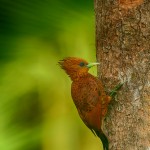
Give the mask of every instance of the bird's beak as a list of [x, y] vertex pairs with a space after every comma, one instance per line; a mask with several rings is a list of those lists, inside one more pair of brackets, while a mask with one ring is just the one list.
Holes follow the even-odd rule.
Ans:
[[99, 65], [101, 63], [89, 63], [87, 66], [87, 68], [90, 68], [96, 65]]

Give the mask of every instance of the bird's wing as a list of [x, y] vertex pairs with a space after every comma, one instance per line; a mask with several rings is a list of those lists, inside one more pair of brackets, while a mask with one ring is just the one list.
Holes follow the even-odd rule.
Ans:
[[87, 111], [85, 112], [91, 111], [92, 108], [98, 103], [100, 103], [99, 96], [100, 93], [98, 85], [95, 80], [89, 79], [86, 81], [81, 82], [83, 81], [81, 81], [77, 83], [72, 84], [71, 94], [74, 102], [77, 108], [81, 110], [82, 111]]
[[96, 130], [100, 129], [101, 124], [102, 108], [101, 98], [100, 94], [102, 93], [99, 88], [97, 83], [95, 79], [91, 78], [90, 78], [85, 82], [86, 81], [82, 82], [81, 80], [81, 82], [77, 84], [73, 84], [72, 87], [72, 97], [76, 106], [80, 116], [84, 123], [92, 130], [92, 129]]

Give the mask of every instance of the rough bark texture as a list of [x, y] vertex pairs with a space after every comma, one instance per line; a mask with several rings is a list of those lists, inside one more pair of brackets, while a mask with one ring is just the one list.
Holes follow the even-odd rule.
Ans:
[[124, 85], [118, 94], [117, 101], [113, 101], [110, 106], [108, 114], [104, 122], [104, 132], [108, 137], [110, 144], [110, 150], [150, 150], [150, 1], [148, 0], [95, 0], [96, 28], [96, 39], [97, 59], [101, 64], [98, 69], [99, 79], [100, 77], [107, 88], [111, 89], [120, 82], [125, 82]]

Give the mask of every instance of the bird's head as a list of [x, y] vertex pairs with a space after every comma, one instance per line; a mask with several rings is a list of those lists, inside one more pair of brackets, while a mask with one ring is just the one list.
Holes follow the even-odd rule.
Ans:
[[60, 64], [61, 68], [65, 70], [65, 71], [70, 77], [73, 81], [88, 74], [88, 70], [92, 67], [99, 64], [100, 63], [89, 63], [85, 60], [80, 58], [72, 57], [68, 57], [64, 59], [59, 61], [59, 66]]

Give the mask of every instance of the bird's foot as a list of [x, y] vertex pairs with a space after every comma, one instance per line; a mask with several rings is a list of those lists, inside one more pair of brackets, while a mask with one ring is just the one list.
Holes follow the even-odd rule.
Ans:
[[124, 83], [119, 83], [109, 94], [109, 96], [115, 99], [117, 99], [117, 91], [122, 87]]

